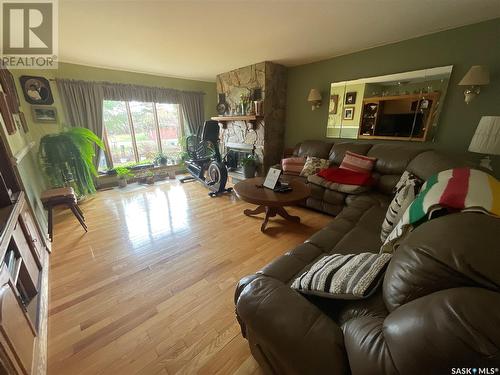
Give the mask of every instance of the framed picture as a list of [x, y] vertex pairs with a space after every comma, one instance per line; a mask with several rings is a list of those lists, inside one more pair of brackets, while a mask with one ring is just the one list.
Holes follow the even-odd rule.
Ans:
[[338, 95], [334, 94], [336, 95], [331, 95], [330, 100], [330, 114], [337, 114], [338, 108], [339, 95]]
[[351, 105], [356, 103], [356, 92], [348, 92], [347, 94], [346, 92], [345, 104], [347, 105]]
[[354, 116], [354, 107], [346, 107], [344, 108], [343, 119], [348, 120], [352, 120]]
[[28, 76], [21, 76], [20, 81], [24, 96], [25, 100], [30, 104], [37, 105], [50, 105], [54, 102], [49, 82], [46, 78], [42, 77]]
[[278, 169], [274, 168], [270, 168], [266, 176], [263, 186], [270, 189], [274, 189], [275, 188], [277, 184], [282, 171]]
[[37, 122], [49, 123], [53, 123], [57, 122], [57, 109], [54, 107], [32, 106], [32, 116], [34, 121]]
[[5, 126], [9, 135], [16, 133], [17, 130], [15, 122], [12, 114], [9, 108], [9, 105], [7, 99], [7, 95], [4, 92], [0, 93], [0, 112], [3, 118]]

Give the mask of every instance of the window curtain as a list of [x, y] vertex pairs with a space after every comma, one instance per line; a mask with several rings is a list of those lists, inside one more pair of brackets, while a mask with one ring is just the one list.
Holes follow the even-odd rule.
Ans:
[[[89, 129], [95, 133], [101, 140], [103, 136], [103, 103], [104, 95], [102, 86], [98, 85], [93, 82], [70, 80], [56, 80], [66, 118], [70, 126], [77, 127], [84, 127]], [[97, 168], [99, 161], [99, 149], [96, 145], [96, 156], [94, 159], [94, 164]]]
[[[204, 120], [204, 92], [179, 91], [174, 89], [105, 82], [97, 82], [57, 79], [56, 81], [66, 116], [67, 121], [73, 126], [85, 127], [91, 130], [102, 139], [103, 135], [103, 100], [151, 102], [173, 104], [179, 104], [190, 134], [197, 134], [198, 130], [202, 125]], [[94, 161], [97, 168], [99, 160], [97, 156]]]
[[199, 129], [202, 127], [204, 120], [204, 98], [203, 93], [191, 92], [180, 92], [180, 103], [183, 114], [187, 124], [187, 128], [190, 134], [197, 134]]

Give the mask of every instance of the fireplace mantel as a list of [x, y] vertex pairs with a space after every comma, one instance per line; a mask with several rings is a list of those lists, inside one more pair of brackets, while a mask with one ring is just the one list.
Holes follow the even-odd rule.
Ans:
[[227, 128], [228, 122], [237, 121], [243, 121], [248, 124], [249, 122], [253, 130], [255, 130], [257, 126], [258, 121], [262, 120], [264, 116], [248, 115], [242, 116], [244, 115], [240, 116], [222, 116], [212, 117], [211, 119], [220, 123], [224, 130], [225, 129]]

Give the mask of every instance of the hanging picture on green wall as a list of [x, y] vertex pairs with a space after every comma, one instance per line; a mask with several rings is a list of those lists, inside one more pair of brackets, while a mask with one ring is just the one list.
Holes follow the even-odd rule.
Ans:
[[344, 108], [343, 119], [348, 120], [352, 120], [354, 117], [354, 107], [346, 107]]
[[356, 103], [356, 99], [357, 93], [355, 92], [348, 92], [346, 93], [345, 104], [348, 105], [352, 105]]

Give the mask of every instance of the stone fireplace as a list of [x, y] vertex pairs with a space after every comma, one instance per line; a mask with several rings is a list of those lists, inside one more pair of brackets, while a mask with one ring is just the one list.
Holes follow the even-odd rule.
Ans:
[[251, 144], [243, 143], [238, 143], [227, 142], [225, 145], [225, 149], [228, 170], [231, 176], [235, 177], [237, 180], [243, 173], [242, 163], [241, 165], [242, 160], [249, 156], [254, 154], [254, 148]]
[[221, 146], [224, 154], [229, 152], [239, 158], [244, 154], [252, 153], [258, 158], [258, 175], [264, 175], [270, 166], [280, 162], [284, 146], [286, 95], [286, 68], [281, 65], [269, 62], [262, 62], [218, 75], [216, 81], [218, 94], [224, 93], [226, 102], [229, 108], [225, 116], [230, 116], [240, 104], [240, 95], [251, 95], [257, 91], [261, 97], [263, 114], [251, 122], [243, 120], [239, 120], [237, 115], [231, 118], [235, 120], [221, 121]]

